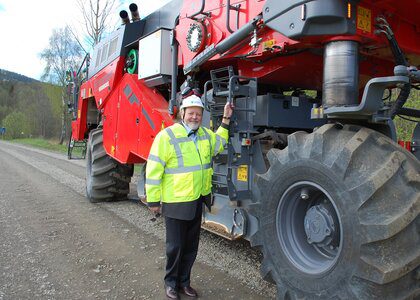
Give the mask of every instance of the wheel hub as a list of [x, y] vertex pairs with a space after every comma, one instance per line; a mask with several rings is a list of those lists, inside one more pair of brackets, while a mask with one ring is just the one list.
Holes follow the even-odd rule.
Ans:
[[342, 244], [342, 231], [339, 214], [334, 201], [327, 191], [314, 182], [302, 181], [294, 184], [287, 189], [281, 197], [277, 210], [277, 235], [281, 246], [289, 261], [300, 270], [305, 273], [313, 275], [320, 275], [329, 271], [337, 262], [341, 252]]
[[321, 204], [321, 205], [312, 206], [307, 212], [305, 216], [304, 222], [304, 226], [307, 237], [307, 240], [309, 244], [315, 243], [319, 246], [325, 246], [331, 243], [333, 234], [335, 230], [334, 221], [332, 216], [326, 207]]

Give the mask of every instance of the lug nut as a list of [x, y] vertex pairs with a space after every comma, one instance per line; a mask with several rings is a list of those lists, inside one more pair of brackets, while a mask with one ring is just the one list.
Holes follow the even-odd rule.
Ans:
[[303, 189], [302, 190], [300, 194], [300, 196], [302, 200], [306, 200], [309, 199], [309, 193], [307, 189], [305, 188]]

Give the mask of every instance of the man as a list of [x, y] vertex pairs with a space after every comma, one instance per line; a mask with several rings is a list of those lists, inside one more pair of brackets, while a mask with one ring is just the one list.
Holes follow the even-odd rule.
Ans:
[[192, 267], [197, 255], [203, 203], [211, 191], [211, 177], [213, 171], [211, 167], [211, 158], [223, 150], [228, 138], [228, 127], [233, 110], [232, 104], [225, 104], [222, 122], [216, 133], [206, 128], [201, 126], [204, 107], [200, 99], [195, 93], [183, 99], [180, 109], [181, 121], [161, 131], [156, 137], [151, 148], [146, 169], [146, 191], [148, 207], [156, 214], [161, 212], [165, 216], [166, 234], [166, 253], [167, 259], [165, 280], [165, 291], [168, 299], [178, 299], [178, 290], [190, 297], [197, 297], [197, 292], [190, 286], [190, 276]]

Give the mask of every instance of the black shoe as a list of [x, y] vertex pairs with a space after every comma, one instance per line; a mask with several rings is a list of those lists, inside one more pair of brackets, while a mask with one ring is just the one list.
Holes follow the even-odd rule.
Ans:
[[179, 299], [178, 292], [173, 288], [169, 286], [166, 286], [165, 289], [167, 299]]
[[190, 297], [197, 298], [198, 296], [197, 291], [190, 286], [185, 286], [187, 287], [181, 287], [180, 292], [181, 292]]

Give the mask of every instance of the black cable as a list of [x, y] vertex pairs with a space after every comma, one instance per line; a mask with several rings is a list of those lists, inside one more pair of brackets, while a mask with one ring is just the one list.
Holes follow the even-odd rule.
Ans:
[[410, 83], [406, 83], [400, 88], [400, 92], [395, 102], [393, 107], [391, 109], [391, 118], [394, 118], [401, 110], [409, 96], [411, 87]]
[[416, 123], [419, 123], [420, 121], [420, 120], [417, 120], [411, 119], [407, 117], [400, 115], [397, 116], [400, 117], [400, 118], [405, 120], [408, 121]]
[[388, 91], [388, 95], [384, 98], [383, 97], [382, 101], [385, 101], [391, 98], [392, 94], [392, 91], [389, 89], [385, 89]]

